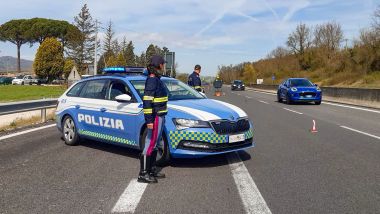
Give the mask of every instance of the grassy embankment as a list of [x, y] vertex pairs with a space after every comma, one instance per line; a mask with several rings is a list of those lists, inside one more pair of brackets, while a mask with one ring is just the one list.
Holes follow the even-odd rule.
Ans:
[[0, 87], [0, 103], [9, 102], [20, 101], [31, 100], [47, 98], [56, 98], [60, 96], [66, 90], [66, 86], [43, 86], [15, 85], [3, 85], [1, 86]]

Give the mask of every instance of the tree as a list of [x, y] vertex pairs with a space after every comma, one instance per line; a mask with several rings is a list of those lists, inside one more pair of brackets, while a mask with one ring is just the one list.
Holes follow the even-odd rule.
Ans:
[[36, 75], [43, 78], [47, 78], [50, 83], [54, 78], [61, 76], [63, 71], [64, 66], [63, 49], [61, 43], [57, 39], [53, 38], [46, 38], [42, 43], [38, 49], [36, 55], [33, 65], [33, 69]]
[[314, 43], [316, 47], [327, 49], [330, 52], [334, 52], [338, 50], [342, 41], [343, 41], [343, 32], [340, 24], [333, 22], [329, 22], [321, 25], [317, 25], [314, 31]]
[[136, 62], [137, 66], [143, 66], [141, 67], [147, 66], [148, 60], [145, 53], [146, 52], [142, 52], [141, 55], [136, 57]]
[[[113, 49], [113, 44], [115, 31], [114, 33], [113, 29], [113, 25], [111, 21], [110, 21], [107, 26], [105, 36], [103, 43], [103, 49], [105, 62], [108, 62], [108, 61], [110, 57], [115, 55], [115, 53]], [[106, 66], [109, 66], [108, 63], [106, 63]]]
[[113, 55], [111, 55], [106, 62], [108, 63], [106, 63], [107, 67], [117, 66], [117, 58]]
[[245, 82], [250, 83], [254, 83], [257, 78], [257, 74], [255, 69], [252, 63], [246, 63], [244, 66], [243, 77], [245, 81]]
[[124, 57], [122, 52], [120, 52], [117, 57], [116, 60], [116, 66], [127, 66], [126, 61]]
[[5, 23], [0, 26], [0, 40], [3, 41], [8, 41], [16, 45], [17, 49], [17, 71], [19, 72], [21, 71], [20, 60], [20, 50], [22, 45], [30, 41], [26, 33], [29, 26], [28, 25], [27, 20], [23, 19], [19, 19], [17, 20], [12, 20]]
[[311, 32], [310, 28], [306, 26], [307, 25], [300, 23], [296, 28], [296, 30], [289, 35], [287, 42], [288, 47], [290, 48], [292, 52], [298, 56], [299, 62], [299, 63], [304, 70], [308, 69], [310, 66], [310, 61], [309, 54], [305, 54], [308, 49], [310, 48], [312, 39], [311, 38]]
[[307, 25], [300, 23], [296, 28], [296, 30], [289, 35], [287, 43], [288, 46], [294, 53], [302, 55], [305, 51], [306, 49], [310, 47], [311, 43], [311, 32], [310, 28], [306, 26]]
[[147, 49], [146, 52], [146, 59], [149, 61], [152, 57], [152, 56], [156, 55], [156, 47], [152, 44], [150, 44]]
[[72, 69], [75, 65], [75, 64], [74, 60], [70, 59], [66, 59], [64, 62], [64, 66], [63, 71], [65, 79], [67, 79], [70, 74]]
[[86, 67], [86, 64], [92, 63], [94, 59], [95, 43], [95, 33], [96, 29], [95, 28], [95, 24], [88, 9], [87, 4], [85, 4], [78, 15], [74, 17], [74, 21], [75, 25], [79, 30], [81, 32], [81, 36], [68, 44], [69, 49], [68, 54], [70, 58], [74, 59], [78, 67], [79, 72], [83, 72]]
[[130, 66], [135, 66], [136, 64], [136, 57], [134, 53], [134, 46], [132, 42], [133, 41], [130, 41], [127, 46], [125, 50], [124, 51], [124, 55], [126, 62], [127, 65]]

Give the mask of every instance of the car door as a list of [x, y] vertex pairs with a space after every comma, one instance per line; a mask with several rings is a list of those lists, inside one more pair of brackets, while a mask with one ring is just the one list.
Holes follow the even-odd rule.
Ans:
[[[142, 108], [136, 100], [127, 84], [123, 80], [117, 79], [111, 79], [107, 92], [106, 100], [102, 103], [103, 109], [101, 110], [104, 117], [111, 118], [115, 124], [115, 128], [109, 129], [107, 131], [108, 134], [110, 134], [116, 138], [115, 142], [128, 145], [129, 146], [139, 146], [138, 137], [140, 132], [139, 127], [140, 127], [138, 118], [139, 114], [142, 110]], [[117, 95], [128, 94], [132, 99], [128, 101], [125, 100], [121, 101], [122, 100], [117, 101], [116, 99]]]
[[77, 121], [78, 131], [80, 134], [85, 135], [92, 137], [101, 138], [101, 134], [105, 132], [103, 128], [110, 126], [110, 121], [106, 119], [102, 118], [102, 114], [101, 110], [104, 108], [103, 104], [106, 98], [107, 88], [109, 84], [109, 80], [105, 79], [95, 79], [86, 81], [84, 85], [79, 94], [79, 97], [71, 98], [71, 102], [74, 104], [76, 121]]

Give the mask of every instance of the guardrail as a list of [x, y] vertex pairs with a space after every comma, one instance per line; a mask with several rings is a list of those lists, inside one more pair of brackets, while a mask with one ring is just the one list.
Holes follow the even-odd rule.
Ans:
[[58, 100], [59, 99], [41, 99], [43, 100], [24, 101], [20, 102], [4, 103], [0, 104], [0, 116], [5, 115], [32, 111], [41, 110], [41, 120], [42, 122], [46, 122], [47, 114], [47, 109], [54, 108], [56, 107]]

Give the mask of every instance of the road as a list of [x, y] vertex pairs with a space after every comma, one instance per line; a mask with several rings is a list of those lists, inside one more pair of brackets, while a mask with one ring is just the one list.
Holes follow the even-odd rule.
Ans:
[[[257, 147], [237, 154], [242, 161], [240, 167], [248, 172], [234, 173], [234, 166], [231, 160], [231, 155], [221, 155], [208, 158], [191, 160], [176, 160], [162, 171], [168, 176], [158, 184], [143, 186], [137, 189], [132, 188], [139, 169], [138, 152], [110, 145], [87, 141], [78, 146], [72, 147], [64, 145], [55, 127], [49, 127], [0, 140], [0, 213], [111, 213], [123, 201], [123, 197], [141, 195], [131, 202], [136, 206], [131, 210], [137, 213], [246, 213], [250, 210], [249, 203], [253, 206], [257, 205], [254, 200], [263, 200], [261, 205], [268, 209], [255, 212], [258, 213], [380, 213], [380, 134], [380, 111], [324, 103], [320, 106], [303, 104], [299, 105], [287, 105], [276, 102], [273, 95], [251, 91], [235, 92], [224, 89], [226, 95], [221, 97], [208, 96], [234, 104], [245, 110], [254, 123], [254, 139]], [[254, 185], [256, 192], [244, 192], [244, 182], [236, 181], [236, 176], [248, 176]], [[317, 133], [310, 133], [313, 119], [316, 123]]]

